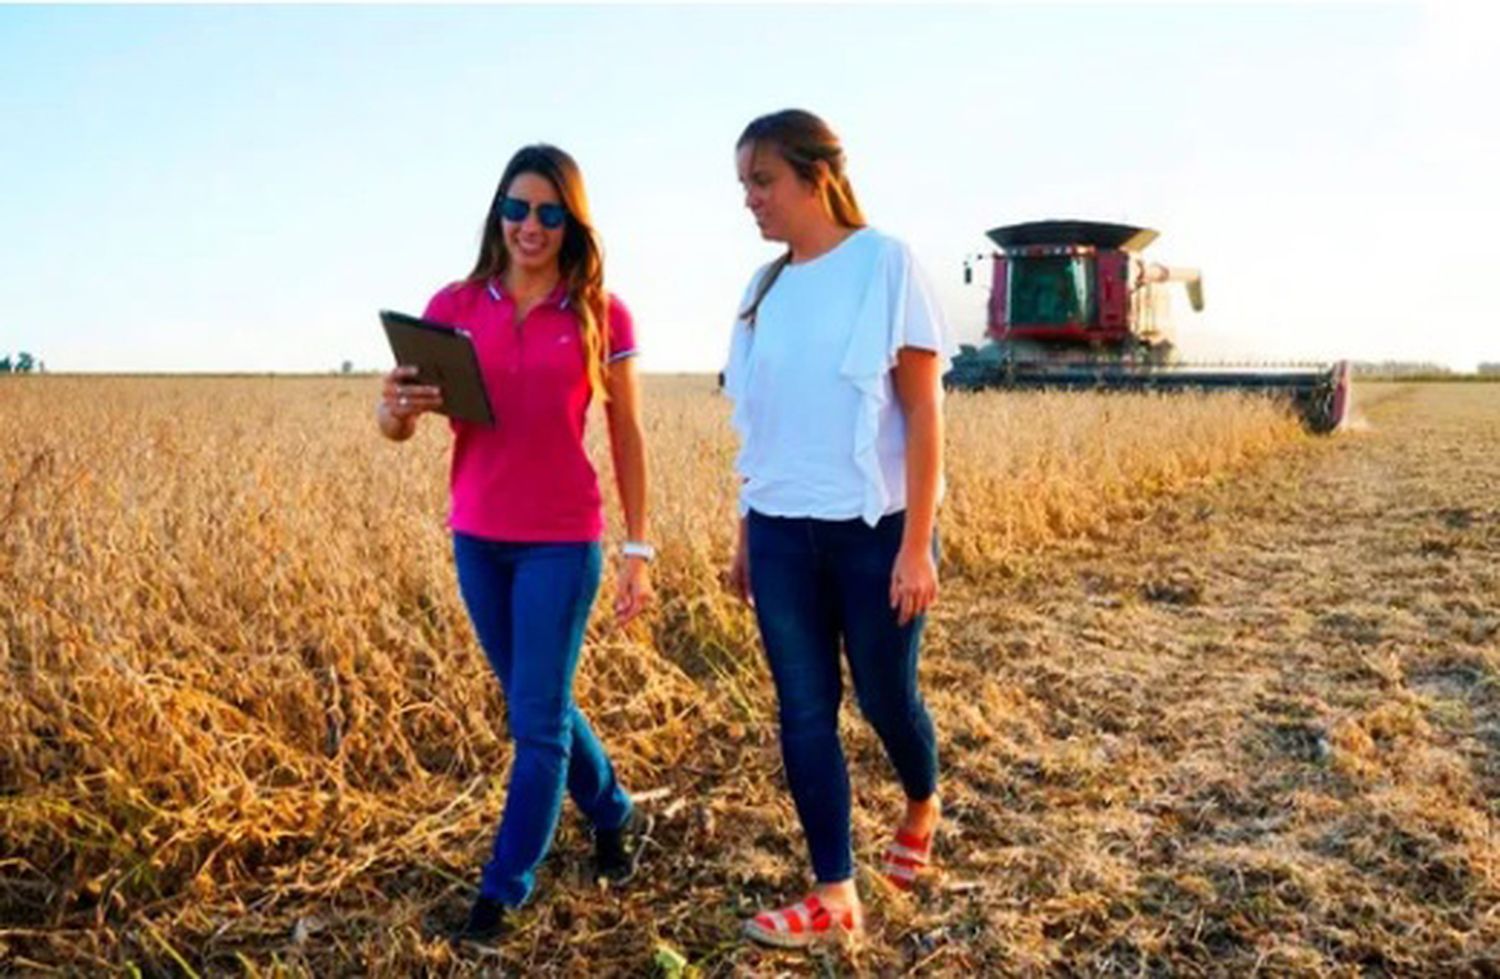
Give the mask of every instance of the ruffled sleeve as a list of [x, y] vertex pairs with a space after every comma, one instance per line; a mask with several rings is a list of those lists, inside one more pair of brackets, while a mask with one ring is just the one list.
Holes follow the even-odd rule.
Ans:
[[864, 477], [865, 489], [861, 517], [873, 527], [887, 511], [893, 496], [881, 468], [877, 444], [882, 412], [895, 395], [890, 373], [903, 346], [935, 351], [940, 357], [940, 373], [946, 373], [958, 348], [930, 284], [904, 243], [887, 237], [875, 257], [867, 291], [862, 299], [839, 373], [861, 393], [854, 434], [854, 459]]
[[724, 392], [735, 403], [730, 421], [744, 442], [749, 438], [749, 413], [746, 396], [749, 389], [752, 360], [753, 332], [748, 322], [740, 315], [753, 299], [758, 285], [769, 266], [763, 266], [753, 275], [738, 306], [731, 333], [729, 354], [724, 373]]
[[[749, 447], [751, 435], [751, 412], [747, 397], [753, 368], [752, 354], [753, 342], [753, 330], [740, 314], [753, 299], [759, 283], [769, 266], [764, 266], [754, 274], [736, 311], [736, 316], [732, 327], [729, 353], [724, 372], [724, 392], [732, 401], [731, 425], [740, 437], [740, 449], [736, 462], [736, 471], [743, 475], [743, 462]], [[741, 497], [739, 508], [741, 517], [748, 513], [748, 508]]]

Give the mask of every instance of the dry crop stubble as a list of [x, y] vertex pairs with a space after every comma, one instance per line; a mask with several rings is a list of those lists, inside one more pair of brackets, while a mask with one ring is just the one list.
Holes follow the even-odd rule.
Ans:
[[[434, 936], [461, 907], [502, 802], [508, 754], [497, 686], [474, 642], [456, 588], [445, 526], [448, 435], [440, 418], [403, 446], [384, 443], [372, 426], [373, 379], [42, 377], [0, 383], [0, 417], [13, 437], [0, 446], [0, 650], [5, 666], [0, 717], [1, 959], [84, 970], [136, 963], [149, 971], [249, 972], [280, 964], [311, 974], [466, 969]], [[659, 869], [628, 895], [601, 894], [584, 881], [586, 834], [566, 818], [538, 905], [505, 955], [516, 968], [555, 973], [638, 974], [660, 941], [685, 950], [707, 972], [757, 967], [733, 939], [737, 916], [802, 887], [804, 858], [778, 768], [773, 703], [750, 615], [720, 588], [736, 520], [728, 407], [707, 378], [650, 378], [645, 389], [659, 604], [645, 622], [621, 633], [608, 625], [608, 573], [576, 691], [630, 787], [656, 792]], [[1081, 890], [1045, 882], [1045, 868], [1062, 864], [1103, 888], [1121, 872], [1108, 847], [1081, 858], [1077, 838], [1016, 839], [978, 794], [988, 784], [1003, 796], [1009, 762], [981, 749], [1045, 719], [1036, 698], [1014, 685], [966, 697], [969, 658], [996, 638], [974, 636], [987, 582], [1044, 561], [1049, 543], [1110, 534], [1112, 525], [1140, 520], [1162, 495], [1224, 479], [1304, 438], [1286, 415], [1255, 399], [980, 394], [949, 399], [948, 496], [942, 519], [946, 602], [933, 618], [924, 670], [957, 766], [969, 766], [952, 806], [970, 815], [983, 868], [1037, 877], [1038, 898]], [[844, 729], [855, 774], [860, 846], [876, 847], [898, 802], [873, 737], [849, 714]], [[872, 893], [884, 924], [855, 965], [911, 965], [937, 950], [910, 944], [930, 923], [907, 901]], [[1112, 790], [1113, 761], [1079, 750], [1044, 759], [1038, 777], [1087, 801]], [[988, 909], [990, 928], [1014, 926], [1008, 962], [1022, 964], [1035, 921], [1015, 909]], [[613, 487], [596, 415], [590, 442], [610, 498]]]

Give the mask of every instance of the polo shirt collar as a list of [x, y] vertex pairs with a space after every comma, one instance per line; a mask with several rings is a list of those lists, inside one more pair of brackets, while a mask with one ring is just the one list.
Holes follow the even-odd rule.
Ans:
[[[543, 305], [549, 304], [556, 305], [561, 311], [569, 308], [569, 298], [566, 287], [566, 283], [560, 279], [552, 291], [541, 301]], [[487, 290], [493, 301], [501, 301], [506, 297], [498, 278], [492, 278], [487, 284]]]

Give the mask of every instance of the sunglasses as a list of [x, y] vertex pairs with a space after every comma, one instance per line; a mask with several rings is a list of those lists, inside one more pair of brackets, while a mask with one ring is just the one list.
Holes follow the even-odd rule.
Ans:
[[504, 220], [514, 223], [522, 223], [531, 212], [534, 205], [539, 223], [546, 229], [555, 230], [565, 223], [568, 213], [561, 203], [543, 203], [535, 205], [528, 201], [518, 198], [506, 196], [499, 203], [498, 211]]

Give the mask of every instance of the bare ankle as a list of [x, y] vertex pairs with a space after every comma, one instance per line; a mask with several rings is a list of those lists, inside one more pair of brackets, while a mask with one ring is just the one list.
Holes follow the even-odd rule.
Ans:
[[905, 828], [920, 836], [926, 836], [936, 827], [941, 815], [941, 805], [938, 796], [935, 794], [923, 800], [908, 800]]
[[837, 910], [859, 906], [860, 902], [858, 894], [852, 879], [830, 883], [819, 883], [814, 889], [814, 893], [825, 906]]

